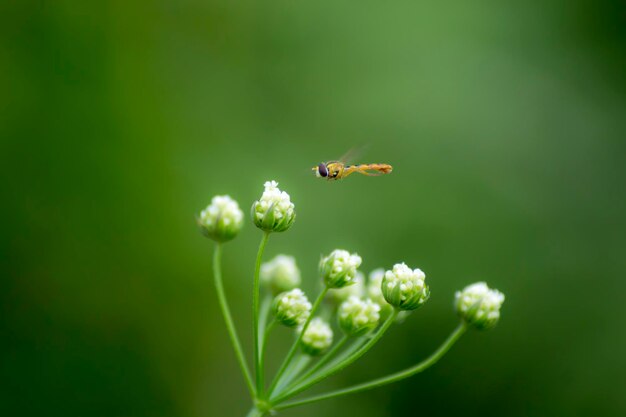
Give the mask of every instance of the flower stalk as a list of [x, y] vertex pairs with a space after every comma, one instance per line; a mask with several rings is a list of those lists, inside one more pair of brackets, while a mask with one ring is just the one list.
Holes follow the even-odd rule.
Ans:
[[340, 371], [361, 357], [376, 344], [388, 329], [397, 317], [399, 310], [395, 309], [371, 339], [370, 339], [354, 353], [328, 370], [322, 372], [311, 380], [296, 388], [284, 394], [280, 395], [275, 398], [271, 398], [271, 403], [276, 404], [294, 396]]
[[304, 333], [307, 330], [312, 318], [317, 311], [328, 290], [328, 287], [324, 287], [320, 293], [312, 307], [311, 312], [309, 316], [303, 326], [297, 338], [291, 347], [281, 366], [274, 379], [267, 393], [271, 396], [279, 381], [286, 369], [290, 363], [300, 344]]
[[230, 311], [223, 287], [221, 268], [221, 259], [222, 245], [219, 243], [215, 245], [213, 260], [213, 269], [216, 291], [221, 311], [225, 321], [228, 333], [230, 337], [235, 353], [248, 388], [252, 396], [255, 397], [256, 393], [252, 380], [250, 372], [248, 369], [234, 323], [231, 316]]
[[[467, 329], [467, 324], [462, 322], [449, 336], [439, 348], [423, 361], [402, 371], [380, 378], [350, 387], [311, 397], [300, 400], [277, 405], [273, 409], [280, 410], [311, 403], [367, 390], [376, 388], [408, 378], [427, 369], [433, 365], [447, 353], [450, 348], [454, 345]], [[276, 400], [274, 403], [279, 404]]]
[[297, 378], [310, 362], [312, 358], [310, 355], [304, 354], [296, 354], [290, 365], [285, 372], [281, 380], [277, 385], [276, 390], [281, 391], [292, 383], [293, 380]]
[[315, 365], [304, 374], [297, 380], [295, 384], [299, 384], [303, 382], [308, 378], [312, 376], [332, 359], [333, 359], [337, 352], [341, 350], [349, 339], [347, 335], [344, 335], [332, 348], [332, 349], [322, 356]]
[[270, 233], [266, 231], [263, 234], [259, 247], [256, 260], [253, 285], [253, 329], [254, 355], [256, 374], [256, 391], [259, 395], [263, 395], [264, 369], [261, 358], [260, 346], [261, 342], [259, 332], [259, 324], [260, 308], [259, 304], [260, 292], [260, 283], [259, 276], [262, 258]]

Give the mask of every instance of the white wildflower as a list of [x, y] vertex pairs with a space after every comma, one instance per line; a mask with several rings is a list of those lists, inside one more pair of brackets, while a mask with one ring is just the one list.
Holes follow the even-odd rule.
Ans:
[[216, 196], [212, 198], [211, 204], [202, 211], [197, 219], [198, 224], [205, 235], [210, 238], [220, 242], [224, 242], [232, 239], [237, 235], [241, 228], [243, 223], [243, 213], [240, 209], [238, 203], [229, 196], [225, 195], [223, 196]]
[[428, 286], [425, 283], [425, 274], [419, 269], [413, 270], [403, 263], [394, 265], [392, 270], [386, 271], [382, 281], [381, 288], [382, 293], [386, 301], [393, 306], [402, 310], [413, 310], [424, 304], [428, 299], [430, 294]]

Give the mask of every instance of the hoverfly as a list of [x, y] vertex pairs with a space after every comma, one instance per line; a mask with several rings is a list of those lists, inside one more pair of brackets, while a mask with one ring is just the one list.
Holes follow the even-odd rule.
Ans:
[[377, 176], [390, 173], [392, 172], [392, 166], [388, 164], [378, 163], [349, 165], [344, 163], [345, 157], [340, 160], [336, 160], [327, 162], [323, 162], [312, 168], [316, 176], [322, 178], [326, 178], [329, 180], [337, 180], [345, 178], [355, 172], [367, 176]]

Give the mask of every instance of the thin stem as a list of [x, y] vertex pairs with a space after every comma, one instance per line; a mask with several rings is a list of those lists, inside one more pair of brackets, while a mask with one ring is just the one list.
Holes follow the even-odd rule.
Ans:
[[300, 362], [301, 358], [305, 356], [303, 352], [298, 352], [294, 358], [284, 371], [282, 376], [278, 380], [274, 389], [276, 391], [280, 391], [286, 385], [286, 381], [293, 375], [293, 371]]
[[463, 335], [467, 328], [467, 326], [463, 321], [448, 337], [440, 347], [425, 360], [411, 367], [393, 374], [351, 387], [342, 389], [292, 402], [285, 403], [274, 408], [276, 410], [284, 409], [341, 396], [375, 388], [395, 382], [412, 376], [425, 370], [436, 363], [455, 343]]
[[344, 360], [328, 370], [322, 372], [311, 380], [306, 382], [293, 390], [285, 394], [283, 394], [271, 400], [274, 405], [293, 396], [305, 390], [323, 380], [340, 371], [357, 360], [367, 352], [373, 345], [377, 343], [386, 331], [395, 320], [399, 312], [399, 309], [394, 309], [392, 313], [378, 330], [375, 335], [353, 354]]
[[297, 377], [310, 361], [311, 360], [311, 356], [305, 354], [301, 354], [298, 358], [298, 356], [292, 361], [292, 365], [288, 369], [283, 375], [283, 376], [277, 385], [276, 390], [280, 393], [284, 388], [284, 387], [291, 383], [293, 379]]
[[370, 339], [364, 338], [357, 338], [350, 346], [340, 353], [337, 357], [330, 360], [330, 363], [327, 363], [325, 367], [319, 367], [322, 368], [315, 373], [305, 378], [300, 379], [296, 384], [292, 384], [289, 388], [290, 390], [299, 384], [305, 384], [318, 376], [320, 372], [333, 368], [345, 360], [349, 357], [356, 351], [362, 347]]
[[261, 301], [259, 319], [259, 335], [263, 334], [266, 328], [267, 322], [269, 315], [272, 299], [272, 295], [270, 293], [266, 293]]
[[258, 410], [256, 406], [255, 406], [251, 408], [247, 414], [246, 417], [262, 417], [267, 413], [259, 410]]
[[356, 351], [366, 344], [369, 340], [369, 338], [360, 338], [355, 340], [351, 345], [338, 355], [338, 357], [329, 364], [328, 367], [333, 367], [337, 365], [345, 360], [349, 357]]
[[223, 287], [221, 269], [221, 253], [222, 251], [221, 244], [218, 243], [215, 247], [213, 261], [213, 269], [216, 291], [219, 303], [232, 344], [246, 383], [250, 392], [253, 397], [256, 395], [251, 376], [245, 360], [242, 348], [237, 335], [236, 329], [231, 316], [230, 311]]
[[287, 367], [291, 361], [301, 341], [303, 335], [306, 331], [314, 315], [319, 307], [329, 288], [325, 286], [317, 298], [313, 306], [309, 316], [303, 326], [297, 338], [291, 347], [281, 366], [274, 379], [268, 391], [269, 395], [272, 394], [281, 377], [285, 371]]
[[297, 380], [294, 385], [299, 384], [312, 375], [330, 361], [334, 356], [345, 344], [348, 340], [348, 336], [344, 335], [336, 345], [328, 352], [322, 357], [318, 361], [314, 366]]
[[[265, 357], [266, 345], [268, 340], [269, 334], [275, 323], [274, 319], [267, 325], [267, 319], [268, 319], [271, 302], [271, 295], [267, 293], [264, 297], [260, 307], [259, 330], [259, 337], [261, 334], [263, 335], [262, 342], [260, 346], [260, 356], [261, 364], [260, 369], [265, 370]], [[262, 381], [264, 386], [265, 382], [264, 375]]]
[[264, 372], [261, 361], [260, 348], [259, 323], [259, 313], [260, 315], [259, 302], [260, 290], [259, 275], [262, 258], [263, 253], [270, 234], [269, 232], [264, 232], [258, 251], [255, 265], [253, 289], [253, 330], [254, 352], [254, 357], [256, 380], [256, 389], [259, 396], [263, 396], [263, 388]]
[[276, 323], [276, 321], [274, 318], [270, 323], [265, 329], [264, 332], [263, 343], [261, 347], [262, 353], [265, 349], [264, 348], [267, 342], [269, 335], [269, 334], [274, 327]]
[[[265, 363], [265, 358], [266, 346], [268, 341], [269, 335], [274, 326], [276, 322], [277, 321], [273, 319], [268, 326], [265, 327], [263, 334], [263, 341], [260, 348], [261, 352], [261, 365], [259, 369], [264, 369]], [[265, 381], [264, 380], [264, 379], [262, 381], [264, 386]]]

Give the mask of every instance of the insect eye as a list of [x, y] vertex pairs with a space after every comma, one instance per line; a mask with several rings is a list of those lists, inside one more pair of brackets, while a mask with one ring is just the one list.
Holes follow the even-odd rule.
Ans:
[[320, 163], [318, 166], [318, 171], [321, 177], [327, 177], [328, 175], [328, 171], [326, 166], [324, 163]]

